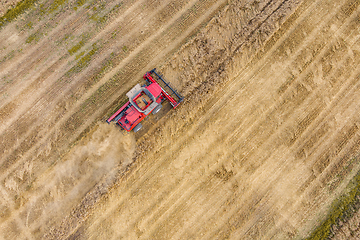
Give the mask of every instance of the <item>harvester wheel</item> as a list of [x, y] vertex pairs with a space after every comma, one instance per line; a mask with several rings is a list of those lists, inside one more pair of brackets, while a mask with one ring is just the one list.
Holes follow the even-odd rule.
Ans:
[[162, 105], [161, 104], [157, 104], [159, 105], [155, 107], [156, 108], [152, 111], [152, 115], [153, 113], [154, 115], [160, 111], [162, 107]]
[[142, 128], [142, 124], [140, 123], [138, 123], [133, 129], [134, 132], [136, 132], [140, 130]]

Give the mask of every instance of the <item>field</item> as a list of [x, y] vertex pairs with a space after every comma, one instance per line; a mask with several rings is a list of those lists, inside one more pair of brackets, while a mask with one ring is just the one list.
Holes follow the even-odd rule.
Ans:
[[[310, 236], [324, 220], [329, 219], [335, 201], [348, 192], [352, 200], [345, 199], [353, 214], [345, 219], [336, 218], [329, 236], [334, 239], [359, 239], [359, 185], [352, 184], [360, 169], [360, 0], [103, 0], [10, 1], [2, 6], [1, 12], [5, 13], [11, 2], [19, 3], [0, 19], [0, 239], [302, 239]], [[127, 133], [104, 121], [127, 100], [125, 94], [137, 83], [142, 83], [142, 74], [155, 67], [180, 91], [186, 100], [174, 110], [167, 103], [158, 114], [147, 118], [139, 133]]]

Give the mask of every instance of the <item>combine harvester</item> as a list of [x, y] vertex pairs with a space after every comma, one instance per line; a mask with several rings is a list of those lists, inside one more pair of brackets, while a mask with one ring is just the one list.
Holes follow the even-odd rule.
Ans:
[[113, 115], [108, 119], [107, 118], [107, 123], [114, 121], [128, 132], [132, 130], [135, 132], [139, 131], [142, 127], [141, 121], [151, 113], [155, 114], [160, 111], [162, 107], [162, 103], [164, 100], [168, 100], [174, 109], [182, 102], [183, 98], [170, 84], [169, 82], [166, 82], [162, 76], [156, 72], [156, 68], [144, 74], [143, 78], [146, 80], [146, 84], [142, 85], [138, 84], [131, 89], [126, 95], [130, 100], [123, 106]]

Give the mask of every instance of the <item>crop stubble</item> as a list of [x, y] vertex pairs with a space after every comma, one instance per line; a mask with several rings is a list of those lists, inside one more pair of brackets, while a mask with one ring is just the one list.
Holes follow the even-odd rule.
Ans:
[[[170, 54], [199, 27], [197, 20], [204, 13], [212, 14], [219, 7], [212, 1], [200, 1], [178, 7], [188, 6], [179, 16], [181, 21], [166, 25], [171, 19], [153, 17], [169, 27], [157, 33], [149, 31], [144, 38], [137, 32], [121, 45], [115, 46], [116, 40], [103, 41], [95, 58], [83, 72], [97, 72], [92, 69], [112, 52], [122, 56], [115, 60], [114, 67], [101, 78], [87, 87], [85, 79], [74, 74], [74, 83], [63, 81], [50, 85], [53, 94], [39, 96], [38, 104], [23, 111], [32, 117], [46, 113], [56, 121], [34, 120], [22, 114], [23, 118], [13, 120], [2, 134], [2, 147], [6, 157], [2, 159], [2, 190], [8, 213], [1, 224], [8, 233], [3, 237], [92, 238], [199, 238], [274, 238], [282, 239], [305, 235], [311, 230], [317, 217], [337, 195], [346, 177], [358, 169], [358, 165], [350, 161], [359, 151], [359, 67], [359, 16], [358, 1], [294, 1], [231, 2], [203, 29], [168, 61]], [[99, 167], [75, 157], [70, 162], [66, 156], [87, 144], [83, 139], [66, 155], [70, 146], [84, 130], [110, 109], [117, 98], [136, 82], [142, 72], [153, 65], [154, 57], [163, 71], [187, 97], [181, 107], [158, 118], [154, 125], [137, 134], [136, 161], [125, 175], [114, 179], [102, 172], [98, 178], [90, 178], [91, 169]], [[54, 193], [47, 181], [61, 164], [68, 164], [76, 175], [67, 178], [66, 171], [51, 183], [65, 185]], [[117, 184], [110, 190], [98, 195], [92, 188], [101, 177]], [[80, 193], [72, 203], [68, 203], [72, 193], [89, 179], [93, 180], [87, 195]], [[48, 206], [58, 201], [65, 211], [61, 214], [52, 212]], [[68, 96], [82, 86], [82, 90], [78, 101]], [[84, 207], [93, 191], [96, 196], [89, 208]], [[97, 145], [111, 140], [112, 136], [105, 136]], [[52, 96], [61, 91], [70, 98], [60, 95]], [[88, 136], [98, 136], [91, 129]], [[125, 39], [117, 34], [117, 42]], [[46, 108], [55, 108], [54, 112], [47, 112]], [[11, 116], [7, 115], [4, 120], [11, 121]], [[42, 128], [45, 134], [39, 136]], [[177, 41], [174, 36], [184, 40]]]

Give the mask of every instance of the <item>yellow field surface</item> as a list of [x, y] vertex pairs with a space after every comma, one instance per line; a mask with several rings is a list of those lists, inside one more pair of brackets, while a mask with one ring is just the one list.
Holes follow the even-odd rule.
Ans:
[[[0, 26], [0, 239], [301, 239], [307, 237], [326, 217], [332, 202], [342, 194], [347, 185], [359, 171], [360, 130], [360, 1], [354, 0], [237, 0], [134, 0], [114, 1], [92, 0], [39, 0], [30, 4], [22, 14]], [[127, 101], [125, 94], [137, 83], [143, 84], [142, 75], [156, 67], [186, 99], [174, 110], [167, 102], [158, 114], [147, 118], [138, 133], [127, 133], [114, 124], [106, 125], [105, 120]], [[335, 239], [357, 239], [358, 214], [349, 222], [352, 233], [339, 232]]]

